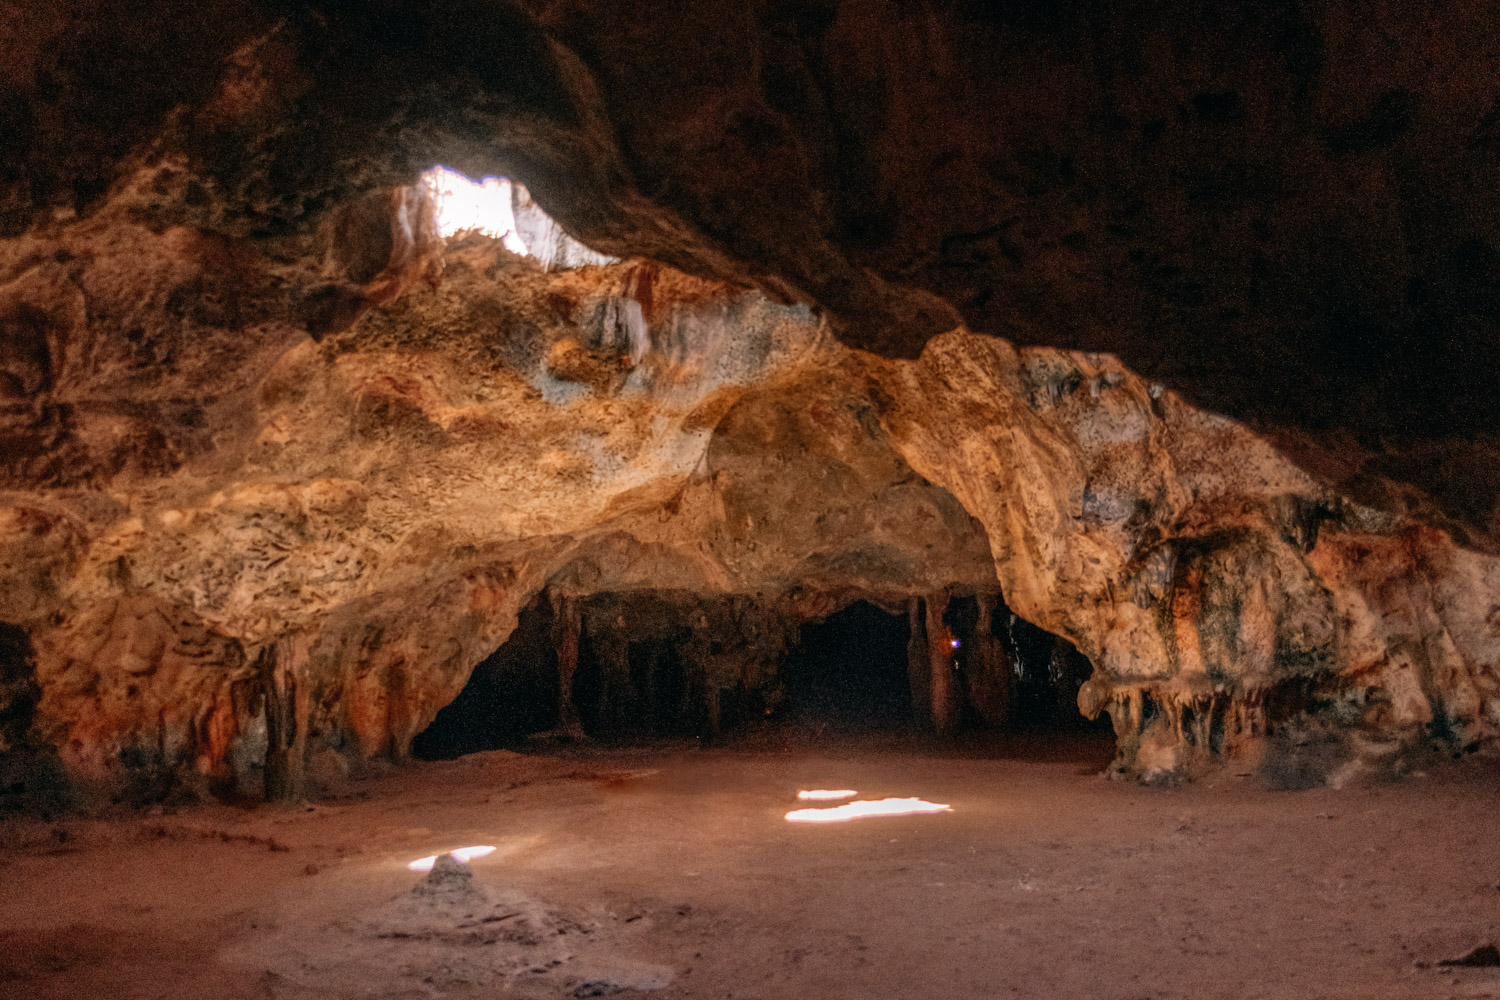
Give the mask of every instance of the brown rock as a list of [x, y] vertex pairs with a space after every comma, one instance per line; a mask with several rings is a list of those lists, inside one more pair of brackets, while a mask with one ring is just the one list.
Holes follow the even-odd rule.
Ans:
[[[1428, 524], [1365, 507], [1292, 463], [1266, 438], [1143, 380], [1109, 357], [1023, 347], [956, 329], [932, 340], [919, 360], [888, 360], [839, 346], [807, 309], [658, 267], [625, 264], [548, 273], [478, 237], [448, 245], [440, 279], [403, 284], [384, 305], [368, 280], [361, 315], [314, 343], [299, 330], [299, 303], [329, 279], [320, 265], [277, 263], [252, 242], [103, 215], [5, 245], [28, 301], [72, 319], [12, 417], [0, 530], [3, 617], [30, 641], [5, 690], [28, 722], [8, 740], [54, 756], [82, 789], [153, 796], [171, 787], [268, 789], [295, 800], [305, 758], [336, 746], [352, 761], [401, 757], [544, 589], [564, 607], [587, 598], [577, 622], [597, 661], [600, 715], [626, 721], [636, 705], [677, 720], [695, 703], [712, 732], [735, 691], [776, 702], [776, 669], [798, 627], [861, 599], [913, 613], [913, 701], [944, 732], [956, 725], [964, 695], [994, 718], [1005, 714], [997, 646], [979, 641], [980, 662], [955, 675], [942, 595], [982, 595], [1065, 638], [1096, 665], [1078, 705], [1114, 718], [1122, 773], [1173, 780], [1227, 753], [1301, 754], [1282, 732], [1308, 713], [1337, 739], [1332, 763], [1293, 770], [1327, 779], [1361, 746], [1336, 734], [1359, 732], [1414, 748], [1433, 736], [1458, 749], [1493, 738], [1500, 714], [1497, 562]], [[637, 684], [630, 657], [635, 640], [654, 649]], [[558, 639], [569, 672], [572, 625]]]

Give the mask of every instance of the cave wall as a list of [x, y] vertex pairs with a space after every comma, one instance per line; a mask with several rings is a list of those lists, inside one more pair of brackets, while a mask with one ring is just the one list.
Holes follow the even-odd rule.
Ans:
[[[1110, 353], [1199, 406], [1254, 425], [1303, 467], [1365, 504], [1418, 517], [1472, 547], [1496, 551], [1497, 246], [1500, 17], [1478, 0], [1432, 5], [1334, 0], [1011, 3], [861, 0], [611, 3], [559, 0], [283, 4], [233, 0], [208, 9], [141, 0], [86, 0], [14, 10], [0, 26], [0, 233], [10, 238], [123, 207], [154, 232], [207, 241], [243, 237], [284, 265], [307, 260], [338, 213], [436, 163], [519, 178], [575, 237], [616, 256], [641, 256], [820, 307], [846, 342], [888, 356], [915, 357], [928, 340], [960, 326], [1015, 342]], [[315, 333], [346, 321], [362, 297], [359, 269], [329, 277], [302, 306]], [[70, 318], [18, 308], [4, 322], [26, 333], [15, 376], [26, 392], [44, 366], [37, 345]], [[87, 419], [97, 448], [119, 447], [98, 417], [52, 411], [54, 427]]]
[[948, 489], [986, 526], [1005, 600], [1025, 618], [1068, 638], [1097, 665], [1079, 700], [1084, 713], [1110, 712], [1121, 740], [1121, 769], [1153, 778], [1190, 772], [1198, 756], [1257, 742], [1285, 716], [1313, 710], [1334, 729], [1363, 730], [1374, 745], [1348, 746], [1339, 762], [1353, 773], [1431, 735], [1449, 748], [1473, 748], [1496, 733], [1500, 631], [1495, 622], [1497, 561], [1426, 525], [1359, 505], [1313, 479], [1243, 425], [1197, 409], [1103, 357], [1014, 347], [992, 339], [955, 334], [936, 339], [917, 365], [879, 362], [886, 401], [882, 418], [902, 453], [925, 478]]
[[520, 608], [544, 590], [566, 599], [670, 592], [690, 623], [694, 594], [708, 623], [689, 642], [756, 633], [732, 654], [691, 654], [702, 700], [756, 685], [787, 629], [864, 598], [894, 607], [998, 589], [1017, 614], [1073, 642], [1096, 666], [1079, 708], [1115, 719], [1122, 773], [1174, 779], [1222, 752], [1263, 754], [1291, 718], [1331, 728], [1350, 767], [1383, 766], [1400, 747], [1480, 745], [1500, 726], [1498, 562], [1420, 521], [1359, 505], [1241, 424], [1195, 408], [1107, 356], [1025, 347], [959, 330], [932, 340], [919, 360], [890, 360], [844, 347], [808, 309], [641, 261], [550, 274], [481, 237], [441, 244], [422, 234], [422, 199], [394, 190], [347, 209], [313, 255], [279, 262], [254, 240], [143, 226], [127, 208], [5, 242], [2, 279], [34, 347], [7, 356], [0, 528], [0, 618], [26, 635], [37, 686], [7, 685], [9, 714], [32, 698], [24, 740], [37, 782], [64, 778], [85, 797], [257, 793], [270, 744], [333, 774], [408, 755], [413, 740], [515, 627]]

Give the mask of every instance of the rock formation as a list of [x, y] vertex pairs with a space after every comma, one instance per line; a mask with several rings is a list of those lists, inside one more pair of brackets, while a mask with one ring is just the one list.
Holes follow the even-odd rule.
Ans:
[[[859, 598], [910, 611], [916, 702], [941, 733], [955, 728], [964, 699], [943, 614], [950, 594], [977, 594], [1067, 638], [1097, 666], [1079, 707], [1115, 719], [1122, 772], [1173, 777], [1308, 710], [1370, 740], [1418, 742], [1435, 732], [1460, 747], [1493, 735], [1497, 719], [1497, 560], [1457, 547], [1443, 532], [1361, 507], [1322, 487], [1242, 425], [1196, 410], [1105, 357], [1025, 348], [959, 331], [936, 339], [918, 361], [889, 361], [841, 347], [805, 309], [642, 262], [548, 273], [481, 236], [448, 244], [369, 236], [425, 218], [420, 197], [400, 191], [375, 198], [362, 224], [329, 228], [322, 269], [278, 266], [247, 243], [105, 217], [10, 242], [5, 289], [24, 306], [33, 365], [10, 361], [7, 375], [27, 388], [7, 406], [4, 621], [10, 623], [8, 743], [88, 789], [150, 796], [182, 784], [300, 796], [303, 762], [331, 748], [350, 764], [401, 756], [544, 590], [555, 607], [557, 661], [571, 683], [584, 633], [601, 676], [592, 719], [691, 710], [710, 730], [720, 724], [720, 695], [770, 686], [795, 629]], [[369, 244], [387, 254], [385, 268], [360, 267], [345, 328], [314, 341], [301, 331], [307, 302]], [[690, 668], [675, 709], [632, 684], [629, 644], [653, 644]]]
[[[179, 789], [300, 796], [308, 760], [398, 759], [532, 607], [545, 605], [564, 728], [647, 710], [715, 729], [729, 700], [775, 700], [776, 668], [799, 627], [861, 600], [908, 616], [913, 702], [940, 733], [978, 716], [1004, 720], [1015, 672], [998, 623], [1012, 613], [1065, 639], [1094, 665], [1078, 707], [1114, 720], [1120, 773], [1171, 781], [1224, 754], [1257, 755], [1286, 781], [1339, 780], [1429, 743], [1472, 749], [1500, 728], [1500, 570], [1496, 542], [1495, 84], [1478, 72], [1500, 31], [1461, 4], [1425, 20], [1396, 7], [1365, 14], [1334, 0], [1116, 13], [1099, 5], [815, 4], [380, 3], [365, 7], [226, 4], [180, 14], [119, 1], [23, 11], [0, 23], [0, 771], [5, 788], [153, 798]], [[516, 222], [550, 247], [567, 246], [538, 205], [604, 257], [551, 255], [599, 265], [551, 272], [478, 235], [442, 243], [416, 175], [438, 162], [526, 182]], [[676, 676], [672, 695], [638, 690], [629, 643], [645, 643], [645, 678]]]
[[[333, 213], [379, 186], [404, 184], [435, 163], [520, 178], [569, 231], [605, 254], [652, 257], [695, 274], [746, 283], [826, 310], [844, 341], [889, 356], [914, 357], [928, 339], [958, 326], [1027, 343], [1111, 353], [1202, 407], [1236, 417], [1271, 435], [1299, 464], [1371, 506], [1418, 515], [1474, 546], [1496, 550], [1496, 369], [1500, 83], [1490, 71], [1500, 24], [1482, 2], [1429, 8], [1332, 0], [1266, 0], [1234, 7], [1198, 0], [1149, 5], [951, 0], [611, 4], [594, 0], [449, 0], [295, 4], [87, 0], [67, 7], [27, 6], [0, 23], [0, 234], [92, 213], [138, 176], [142, 219], [250, 238], [285, 260]], [[336, 291], [318, 300], [336, 313]]]

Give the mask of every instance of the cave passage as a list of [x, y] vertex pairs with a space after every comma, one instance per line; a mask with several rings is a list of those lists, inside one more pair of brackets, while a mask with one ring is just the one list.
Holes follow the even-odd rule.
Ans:
[[558, 724], [558, 663], [553, 641], [553, 611], [543, 595], [521, 611], [515, 631], [497, 650], [475, 667], [468, 681], [455, 700], [439, 711], [433, 722], [413, 740], [412, 754], [419, 759], [440, 760], [511, 746], [529, 734], [550, 729]]
[[704, 639], [718, 630], [702, 616], [715, 614], [715, 602], [698, 600], [678, 594], [645, 592], [596, 594], [581, 601], [579, 642], [572, 700], [583, 730], [590, 737], [604, 739], [692, 738], [703, 734], [706, 725], [707, 699]]
[[910, 725], [914, 720], [907, 659], [910, 629], [905, 615], [890, 614], [865, 601], [859, 601], [823, 620], [802, 626], [799, 641], [783, 665], [791, 719], [800, 723], [826, 723], [842, 729], [867, 728], [886, 729]]
[[[1092, 673], [1092, 663], [1067, 640], [1023, 620], [996, 598], [986, 630], [978, 609], [982, 597], [966, 596], [952, 599], [943, 613], [944, 623], [959, 642], [954, 652], [955, 667], [963, 677], [968, 699], [965, 715], [968, 725], [988, 726], [1014, 732], [1105, 732], [1111, 729], [1107, 715], [1092, 721], [1084, 717], [1076, 704], [1079, 690]], [[998, 696], [982, 689], [979, 639], [994, 639], [1001, 664], [1007, 672], [1008, 689]]]
[[[1077, 707], [1078, 691], [1092, 666], [1069, 642], [1015, 617], [996, 594], [909, 599], [906, 613], [894, 613], [861, 599], [821, 620], [796, 624], [771, 607], [749, 615], [731, 599], [711, 602], [663, 592], [601, 594], [579, 599], [541, 593], [523, 609], [511, 637], [476, 667], [460, 693], [413, 742], [413, 754], [420, 759], [442, 759], [520, 745], [529, 735], [554, 731], [572, 738], [618, 739], [716, 737], [768, 718], [822, 734], [907, 733], [920, 729], [950, 736], [958, 732], [1068, 735], [1110, 732], [1109, 720], [1086, 721]], [[947, 704], [946, 729], [934, 706]]]

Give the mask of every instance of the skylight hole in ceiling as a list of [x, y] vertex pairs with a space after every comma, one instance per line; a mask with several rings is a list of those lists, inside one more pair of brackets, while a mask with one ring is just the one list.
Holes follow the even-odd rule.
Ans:
[[446, 240], [468, 232], [475, 232], [500, 240], [510, 252], [537, 259], [546, 271], [614, 263], [617, 259], [594, 251], [571, 237], [533, 200], [524, 185], [503, 177], [488, 176], [475, 180], [446, 166], [436, 165], [422, 175], [421, 180], [433, 200], [435, 223], [440, 236]]

